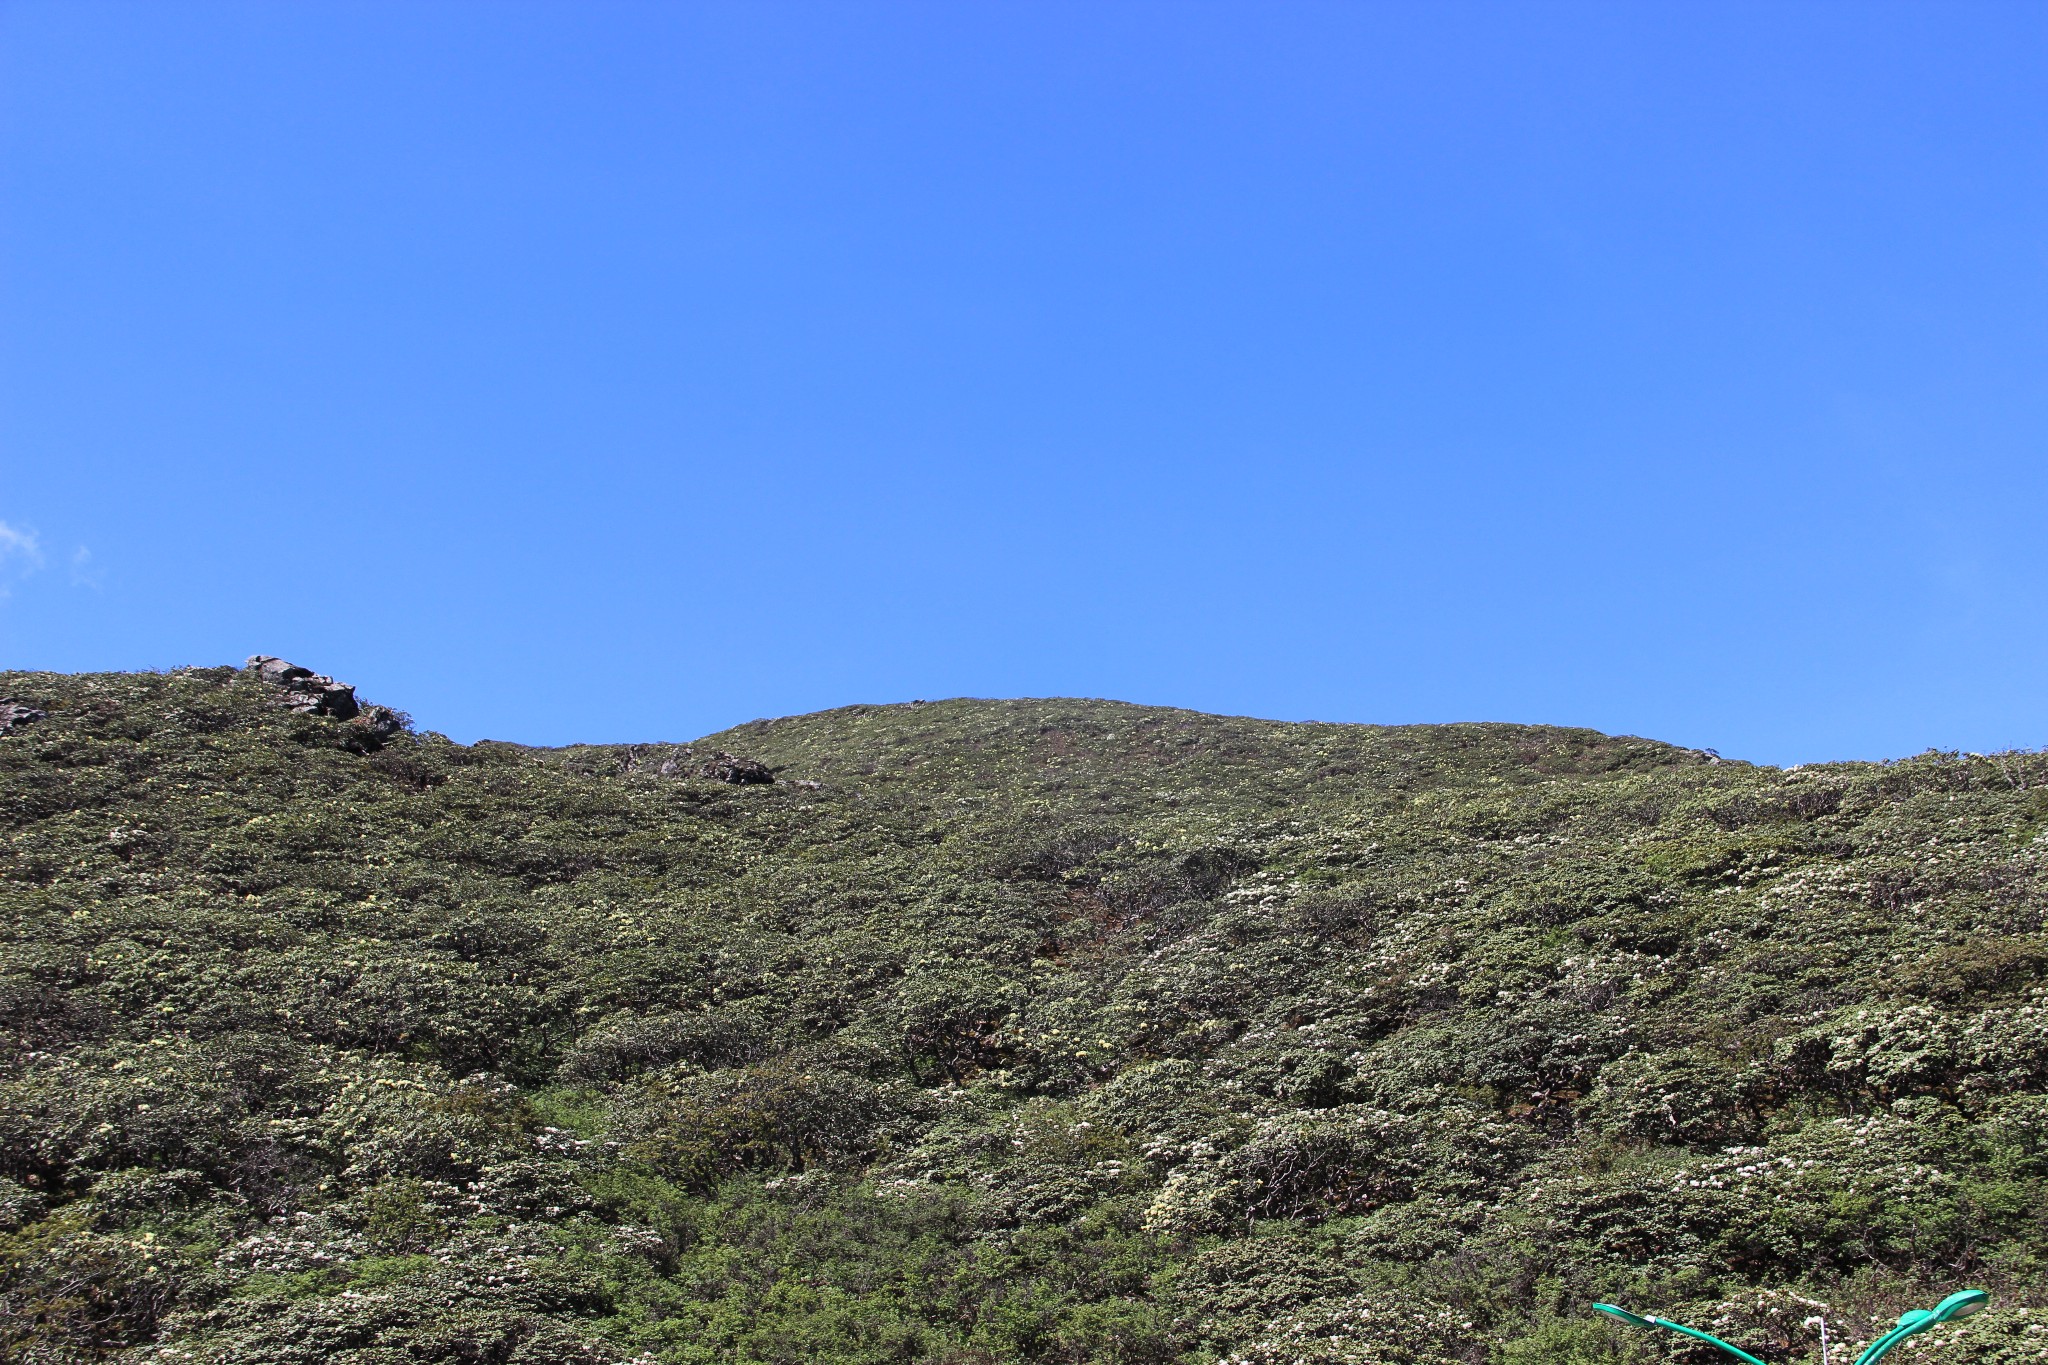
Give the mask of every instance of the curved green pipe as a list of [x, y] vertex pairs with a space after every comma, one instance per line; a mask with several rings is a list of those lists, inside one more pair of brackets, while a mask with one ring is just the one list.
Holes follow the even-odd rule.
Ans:
[[[1612, 1305], [1595, 1303], [1593, 1307], [1609, 1315], [1634, 1324], [1661, 1327], [1710, 1343], [1753, 1365], [1767, 1365], [1758, 1358], [1714, 1336], [1672, 1321], [1651, 1315], [1647, 1316], [1637, 1315]], [[1865, 1365], [1860, 1360], [1857, 1365]]]
[[1854, 1365], [1873, 1365], [1910, 1334], [1903, 1329], [1897, 1327], [1881, 1337], [1856, 1358]]
[[[1889, 1351], [1908, 1338], [1953, 1318], [1967, 1316], [1981, 1310], [1989, 1300], [1985, 1291], [1972, 1289], [1952, 1293], [1931, 1310], [1911, 1310], [1901, 1315], [1896, 1326], [1858, 1356], [1854, 1365], [1877, 1365]], [[1654, 1315], [1639, 1315], [1611, 1304], [1595, 1303], [1591, 1306], [1604, 1314], [1633, 1325], [1661, 1327], [1709, 1343], [1752, 1365], [1767, 1365], [1756, 1357], [1714, 1336]]]
[[1908, 1338], [1950, 1319], [1970, 1315], [1982, 1309], [1988, 1301], [1988, 1294], [1980, 1290], [1963, 1290], [1948, 1296], [1932, 1310], [1913, 1310], [1901, 1315], [1897, 1325], [1858, 1356], [1855, 1365], [1875, 1365], [1892, 1349]]

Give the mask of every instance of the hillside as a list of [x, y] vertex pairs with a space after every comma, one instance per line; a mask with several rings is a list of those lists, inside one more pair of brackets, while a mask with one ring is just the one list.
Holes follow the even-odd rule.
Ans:
[[273, 670], [214, 668], [131, 675], [0, 674], [0, 882], [6, 938], [0, 969], [0, 1358], [38, 1362], [856, 1362], [1625, 1363], [1686, 1351], [1589, 1318], [1586, 1302], [1608, 1297], [1719, 1332], [1770, 1361], [1820, 1360], [1813, 1317], [1856, 1345], [1963, 1282], [1992, 1290], [1995, 1310], [1913, 1342], [1905, 1359], [1973, 1365], [2048, 1360], [2047, 755], [1952, 756], [1775, 771], [1652, 742], [1549, 727], [1289, 725], [1095, 701], [941, 701], [756, 722], [685, 746], [462, 746]]

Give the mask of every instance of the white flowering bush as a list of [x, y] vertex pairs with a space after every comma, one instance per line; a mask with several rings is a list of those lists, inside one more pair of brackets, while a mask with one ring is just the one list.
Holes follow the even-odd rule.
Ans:
[[2048, 1079], [2048, 990], [2036, 990], [2028, 1001], [1961, 1012], [1930, 1005], [1859, 1006], [1847, 1009], [1827, 1022], [1778, 1041], [1775, 1054], [1803, 1083], [1881, 1100], [1922, 1093], [1953, 1094], [1963, 1098], [1996, 1095], [2041, 1087]]
[[1581, 1112], [1589, 1123], [1618, 1136], [1671, 1145], [1714, 1148], [1757, 1135], [1760, 1117], [1752, 1096], [1745, 1094], [1744, 1077], [1724, 1059], [1693, 1050], [1664, 1053], [1630, 1053], [1602, 1069]]
[[1322, 1301], [1271, 1320], [1223, 1360], [1229, 1365], [1477, 1365], [1487, 1359], [1487, 1347], [1473, 1319], [1446, 1305], [1417, 1302], [1395, 1295], [1369, 1293]]

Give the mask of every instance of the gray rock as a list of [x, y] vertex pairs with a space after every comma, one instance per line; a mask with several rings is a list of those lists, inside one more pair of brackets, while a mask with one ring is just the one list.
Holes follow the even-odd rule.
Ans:
[[719, 752], [697, 769], [700, 776], [739, 785], [772, 784], [775, 780], [771, 770], [759, 762]]
[[0, 734], [8, 733], [44, 718], [47, 713], [34, 707], [8, 699], [0, 699]]
[[263, 680], [279, 687], [281, 692], [278, 704], [297, 713], [324, 716], [342, 720], [353, 720], [363, 710], [354, 696], [354, 687], [273, 656], [251, 655], [245, 667], [258, 673]]
[[264, 680], [275, 684], [284, 685], [300, 679], [309, 679], [317, 676], [310, 670], [273, 656], [252, 655], [247, 662], [247, 667], [256, 669]]

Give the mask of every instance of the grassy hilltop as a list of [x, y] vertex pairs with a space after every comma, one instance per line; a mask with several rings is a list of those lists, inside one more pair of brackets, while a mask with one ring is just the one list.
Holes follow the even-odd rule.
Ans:
[[1989, 1365], [2048, 1360], [2048, 755], [1944, 756], [1777, 771], [1641, 740], [1537, 726], [1298, 726], [1092, 701], [942, 701], [758, 722], [686, 746], [460, 746], [382, 714], [300, 714], [254, 669], [134, 675], [0, 674], [5, 947], [0, 962], [0, 1358], [30, 1362], [484, 1363], [1030, 1361], [1587, 1365], [1669, 1358], [1690, 1348], [1589, 1319], [1586, 1301], [1608, 1297], [1717, 1331], [1771, 1361], [1819, 1360], [1816, 1314], [1853, 1347], [1953, 1287], [1990, 1288], [1995, 1311], [1917, 1340], [1904, 1359]]

